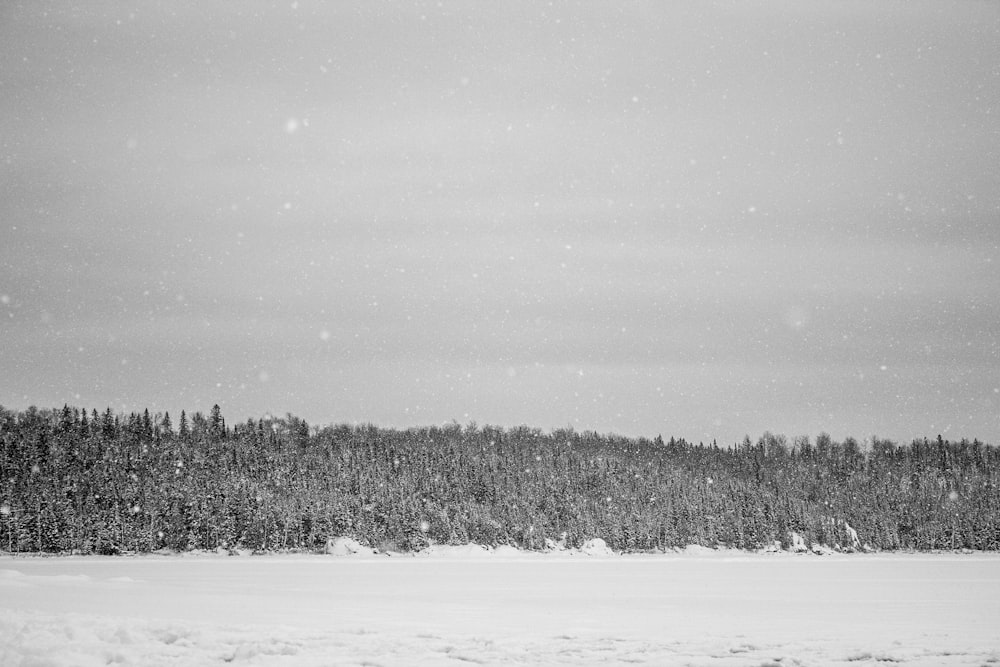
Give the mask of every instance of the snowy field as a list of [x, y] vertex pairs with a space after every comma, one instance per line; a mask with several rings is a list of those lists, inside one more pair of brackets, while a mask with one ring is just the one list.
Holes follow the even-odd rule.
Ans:
[[993, 554], [951, 555], [807, 555], [716, 552], [622, 556], [489, 554], [461, 548], [418, 556], [337, 557], [304, 555], [278, 556], [0, 557], [0, 665], [82, 665], [458, 665], [462, 664], [835, 665], [1000, 665], [1000, 556]]

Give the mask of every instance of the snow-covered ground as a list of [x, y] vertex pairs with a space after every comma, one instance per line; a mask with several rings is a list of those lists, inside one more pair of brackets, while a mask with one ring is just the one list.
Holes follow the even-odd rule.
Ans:
[[641, 664], [658, 665], [1000, 665], [1000, 556], [993, 554], [951, 555], [840, 555], [746, 554], [692, 550], [681, 554], [617, 556], [564, 553], [537, 555], [468, 548], [438, 550], [421, 556], [276, 556], [0, 557], [0, 665], [210, 665], [232, 663], [255, 665]]

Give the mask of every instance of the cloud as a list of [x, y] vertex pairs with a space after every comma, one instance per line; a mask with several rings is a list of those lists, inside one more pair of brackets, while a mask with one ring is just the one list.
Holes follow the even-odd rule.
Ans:
[[987, 3], [668, 5], [495, 6], [316, 4], [156, 3], [5, 7], [0, 27], [0, 218], [0, 259], [6, 344], [1, 356], [13, 401], [61, 402], [100, 375], [95, 401], [147, 395], [150, 402], [212, 401], [217, 390], [247, 413], [285, 410], [330, 420], [334, 394], [355, 419], [420, 422], [467, 412], [478, 421], [553, 423], [579, 419], [595, 427], [651, 432], [664, 422], [663, 405], [701, 432], [812, 425], [931, 424], [958, 410], [891, 387], [887, 375], [871, 390], [879, 369], [927, 394], [938, 377], [976, 409], [965, 423], [998, 432], [978, 398], [984, 377], [997, 369], [995, 265], [1000, 241], [999, 139], [993, 129], [996, 6]]

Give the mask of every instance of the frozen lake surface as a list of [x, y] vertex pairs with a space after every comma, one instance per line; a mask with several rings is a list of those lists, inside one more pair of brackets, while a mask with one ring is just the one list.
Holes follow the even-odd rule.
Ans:
[[652, 556], [520, 555], [471, 557], [458, 550], [443, 555], [348, 558], [304, 555], [276, 556], [0, 557], [0, 665], [355, 665], [544, 664], [751, 665], [1000, 665], [1000, 557], [995, 554], [951, 555], [831, 555], [703, 553]]

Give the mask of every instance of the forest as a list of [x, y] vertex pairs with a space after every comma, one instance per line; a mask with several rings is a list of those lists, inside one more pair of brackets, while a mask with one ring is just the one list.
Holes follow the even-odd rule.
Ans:
[[217, 404], [208, 413], [181, 414], [175, 423], [169, 414], [90, 412], [78, 408], [9, 410], [0, 406], [0, 552], [125, 554], [171, 550], [320, 551], [331, 537], [348, 536], [381, 551], [415, 551], [431, 544], [509, 545], [539, 551], [557, 541], [573, 546], [593, 537], [603, 538], [613, 549], [629, 552], [663, 551], [692, 544], [743, 549], [794, 548], [799, 541], [845, 551], [1000, 549], [1000, 449], [976, 440], [921, 439], [901, 444], [878, 438], [837, 442], [827, 435], [788, 438], [770, 433], [728, 447], [673, 438], [633, 438], [589, 432], [451, 424], [404, 430], [344, 424], [315, 427], [292, 415], [227, 424]]

